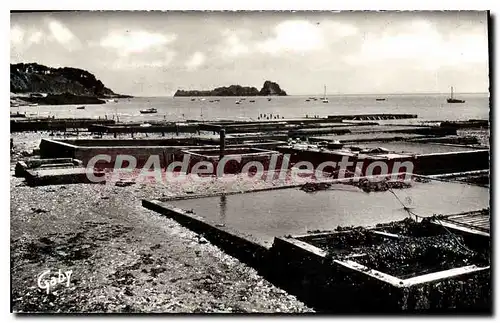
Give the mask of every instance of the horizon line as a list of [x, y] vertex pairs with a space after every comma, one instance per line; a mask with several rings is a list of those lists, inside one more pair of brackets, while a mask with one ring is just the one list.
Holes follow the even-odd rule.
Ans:
[[[345, 96], [364, 95], [369, 96], [400, 95], [449, 95], [449, 92], [406, 92], [384, 93], [376, 93], [361, 92], [357, 93], [345, 93], [327, 94], [326, 97], [337, 96]], [[296, 96], [300, 96], [323, 97], [322, 93], [322, 95], [316, 93], [312, 94], [288, 94], [284, 97]], [[135, 97], [174, 97], [174, 94], [168, 95], [147, 95], [143, 96], [141, 95], [137, 95], [129, 94]], [[455, 92], [455, 94], [490, 94], [489, 90], [488, 92]], [[223, 97], [247, 97], [244, 95], [237, 95], [235, 96], [220, 96]], [[258, 96], [247, 96], [250, 97], [267, 97], [269, 96], [262, 96], [256, 95]], [[204, 96], [194, 96], [192, 97], [205, 97]], [[180, 97], [191, 97], [189, 96], [177, 96]], [[281, 96], [271, 96], [268, 97], [279, 97]], [[210, 97], [212, 96], [205, 96]]]

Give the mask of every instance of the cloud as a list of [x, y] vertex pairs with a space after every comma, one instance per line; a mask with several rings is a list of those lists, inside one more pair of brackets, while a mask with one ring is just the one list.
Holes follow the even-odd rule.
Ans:
[[205, 62], [206, 58], [205, 54], [201, 52], [197, 51], [199, 52], [195, 52], [186, 62], [185, 65], [188, 70], [195, 70], [199, 67]]
[[219, 47], [219, 52], [224, 56], [232, 58], [257, 52], [266, 54], [277, 55], [287, 52], [300, 53], [304, 54], [308, 52], [320, 51], [327, 48], [331, 43], [356, 34], [359, 30], [352, 25], [333, 21], [312, 22], [305, 20], [284, 20], [272, 29], [272, 36], [262, 40], [251, 40], [252, 31], [247, 29], [227, 30], [222, 31], [222, 35], [224, 40]]
[[367, 34], [359, 52], [346, 58], [346, 62], [353, 64], [359, 64], [386, 63], [391, 62], [393, 66], [399, 62], [412, 62], [413, 65], [428, 69], [433, 69], [443, 66], [455, 65], [469, 63], [483, 63], [488, 61], [487, 35], [475, 32], [452, 34], [445, 38], [430, 22], [423, 20], [413, 20], [398, 28], [397, 32], [377, 34]]
[[11, 50], [15, 52], [17, 51], [21, 52], [26, 50], [34, 44], [40, 43], [44, 36], [44, 35], [41, 31], [29, 30], [25, 30], [20, 27], [16, 25], [16, 26], [11, 27], [10, 36]]
[[321, 31], [318, 27], [307, 21], [299, 20], [292, 20], [288, 21], [285, 21], [277, 25], [274, 30], [275, 36], [267, 39], [257, 44], [258, 51], [274, 54], [283, 51], [305, 52], [320, 49], [324, 46], [324, 40], [322, 36]]
[[63, 45], [68, 44], [75, 41], [77, 39], [74, 35], [69, 29], [59, 22], [54, 20], [53, 20], [49, 22], [48, 26], [51, 33], [55, 40]]
[[127, 55], [131, 53], [139, 53], [153, 48], [157, 48], [174, 41], [177, 39], [177, 35], [173, 34], [168, 34], [152, 33], [145, 31], [133, 31], [129, 32], [127, 31], [122, 33], [114, 32], [101, 39], [100, 44], [103, 47], [111, 48], [117, 50], [122, 55]]
[[28, 39], [30, 43], [39, 43], [42, 39], [44, 35], [41, 31], [36, 31]]
[[257, 43], [257, 50], [264, 53], [277, 54], [284, 52], [292, 52], [303, 53], [321, 50], [325, 49], [329, 43], [337, 41], [345, 37], [351, 36], [357, 33], [357, 28], [352, 25], [333, 21], [326, 21], [314, 23], [304, 20], [288, 20], [280, 23], [274, 29], [274, 36]]
[[[222, 36], [224, 37], [224, 42], [219, 47], [219, 51], [222, 55], [230, 57], [234, 57], [247, 54], [251, 52], [250, 44], [245, 41], [251, 36], [251, 31], [242, 29], [236, 31], [227, 29], [222, 32]], [[246, 40], [242, 40], [243, 37]]]
[[16, 26], [11, 27], [10, 32], [10, 37], [11, 43], [17, 44], [22, 43], [25, 34], [24, 30], [20, 27], [16, 25]]
[[350, 24], [333, 21], [322, 21], [319, 25], [322, 31], [324, 36], [333, 40], [340, 39], [345, 37], [349, 37], [358, 34], [358, 28]]
[[114, 69], [125, 69], [150, 68], [165, 68], [171, 65], [172, 62], [176, 55], [176, 52], [172, 51], [167, 51], [163, 57], [147, 59], [148, 58], [139, 58], [136, 56], [122, 56], [117, 59], [113, 60], [113, 64], [108, 64]]

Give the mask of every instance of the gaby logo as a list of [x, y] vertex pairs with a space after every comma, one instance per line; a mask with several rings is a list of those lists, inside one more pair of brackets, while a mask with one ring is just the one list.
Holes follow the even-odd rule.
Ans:
[[51, 269], [43, 272], [39, 276], [37, 282], [39, 288], [47, 290], [46, 291], [48, 295], [50, 293], [50, 289], [54, 287], [59, 284], [65, 284], [69, 288], [72, 272], [71, 270], [63, 272], [60, 268], [57, 273], [51, 277]]

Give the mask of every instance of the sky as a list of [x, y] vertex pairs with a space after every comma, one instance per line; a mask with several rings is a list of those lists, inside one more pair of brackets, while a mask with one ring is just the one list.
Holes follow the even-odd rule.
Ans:
[[364, 93], [446, 93], [453, 85], [456, 92], [488, 92], [488, 32], [486, 12], [457, 11], [437, 12], [202, 12], [108, 12], [44, 12], [11, 14], [10, 47], [10, 63], [33, 62], [53, 67], [71, 66], [88, 70], [115, 92], [137, 96], [170, 96], [178, 89], [208, 89], [235, 84], [260, 88], [266, 79], [276, 82], [291, 95], [322, 94], [325, 84], [329, 95]]

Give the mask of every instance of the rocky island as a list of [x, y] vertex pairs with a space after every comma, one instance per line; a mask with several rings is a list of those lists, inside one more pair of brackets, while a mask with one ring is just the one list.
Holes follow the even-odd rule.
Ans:
[[131, 96], [114, 93], [111, 89], [108, 88], [90, 72], [81, 69], [70, 67], [54, 68], [35, 63], [19, 63], [10, 65], [10, 87], [11, 97], [31, 103], [36, 103], [46, 105], [85, 104], [102, 104], [106, 102], [105, 99], [122, 98], [130, 98]]
[[256, 88], [252, 87], [236, 85], [231, 85], [227, 87], [219, 87], [212, 90], [177, 90], [173, 97], [181, 97], [204, 96], [267, 96], [271, 95], [276, 96], [286, 96], [287, 94], [277, 83], [269, 81], [265, 81], [261, 90], [260, 91]]

